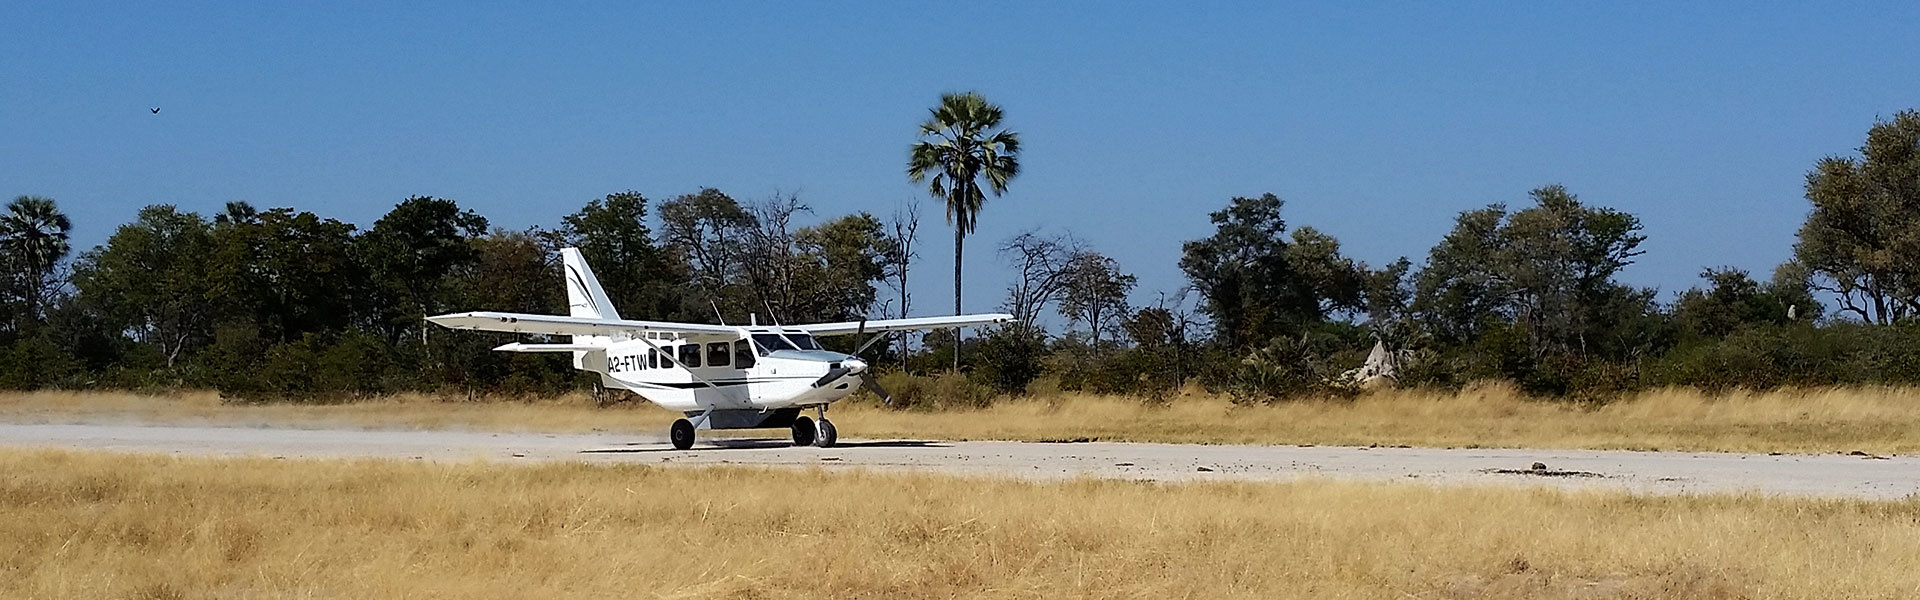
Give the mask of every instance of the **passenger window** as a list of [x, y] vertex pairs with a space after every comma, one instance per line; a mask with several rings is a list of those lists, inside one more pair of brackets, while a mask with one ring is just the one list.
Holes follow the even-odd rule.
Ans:
[[723, 367], [729, 365], [729, 355], [731, 351], [731, 345], [727, 342], [711, 342], [706, 345], [707, 351], [706, 359], [708, 367]]
[[752, 368], [755, 364], [756, 358], [752, 343], [747, 340], [739, 340], [732, 343], [734, 344], [735, 368], [744, 369]]
[[649, 368], [660, 368], [660, 359], [658, 349], [649, 349], [647, 353], [647, 363]]
[[678, 346], [678, 361], [683, 366], [689, 368], [697, 368], [701, 366], [701, 349], [699, 344], [690, 343]]

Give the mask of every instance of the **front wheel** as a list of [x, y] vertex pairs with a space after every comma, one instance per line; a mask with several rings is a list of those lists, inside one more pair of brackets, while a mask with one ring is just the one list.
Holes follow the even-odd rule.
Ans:
[[837, 432], [833, 424], [829, 421], [823, 418], [817, 422], [817, 438], [815, 441], [816, 445], [823, 448], [833, 447], [837, 441]]
[[800, 416], [793, 423], [791, 427], [793, 446], [802, 447], [812, 445], [816, 438], [816, 427], [813, 420], [805, 416]]
[[689, 449], [693, 445], [695, 437], [695, 428], [691, 422], [685, 419], [679, 419], [674, 422], [670, 429], [670, 440], [674, 448], [681, 450]]

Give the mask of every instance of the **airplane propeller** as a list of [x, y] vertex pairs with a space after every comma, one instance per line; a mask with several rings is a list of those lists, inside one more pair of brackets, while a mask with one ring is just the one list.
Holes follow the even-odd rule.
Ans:
[[877, 378], [872, 376], [863, 376], [861, 379], [861, 386], [881, 398], [885, 406], [893, 406], [893, 400], [890, 394], [877, 382]]
[[[873, 393], [881, 399], [884, 405], [891, 407], [893, 403], [892, 396], [878, 383], [876, 374], [872, 373], [874, 363], [869, 363], [868, 372], [861, 376], [861, 387]], [[865, 339], [865, 330], [867, 319], [863, 316], [855, 332], [857, 347], [852, 354], [856, 357], [877, 342], [886, 338], [885, 332], [875, 336], [871, 339]]]

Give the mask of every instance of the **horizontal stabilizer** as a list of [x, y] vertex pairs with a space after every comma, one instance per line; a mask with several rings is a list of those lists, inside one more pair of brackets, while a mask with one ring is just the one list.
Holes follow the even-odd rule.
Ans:
[[604, 351], [608, 347], [601, 345], [575, 344], [555, 344], [517, 343], [507, 344], [494, 348], [495, 351], [510, 352], [564, 352], [587, 351]]

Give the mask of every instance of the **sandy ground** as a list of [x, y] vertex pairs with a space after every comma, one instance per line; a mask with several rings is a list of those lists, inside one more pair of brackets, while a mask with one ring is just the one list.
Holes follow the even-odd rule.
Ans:
[[706, 439], [689, 451], [673, 450], [659, 434], [563, 434], [83, 424], [0, 424], [0, 447], [53, 448], [206, 456], [262, 456], [292, 458], [376, 458], [447, 461], [576, 461], [690, 466], [730, 465], [838, 469], [908, 470], [974, 476], [1007, 476], [1038, 479], [1088, 477], [1170, 481], [1220, 480], [1279, 481], [1308, 477], [1383, 481], [1398, 480], [1453, 484], [1538, 485], [1577, 489], [1614, 489], [1663, 494], [1746, 492], [1782, 495], [1895, 499], [1920, 494], [1920, 457], [1855, 455], [1780, 455], [1611, 451], [1194, 445], [1086, 442], [1082, 443], [966, 442], [904, 440], [845, 440], [836, 448], [793, 447], [782, 438]]

